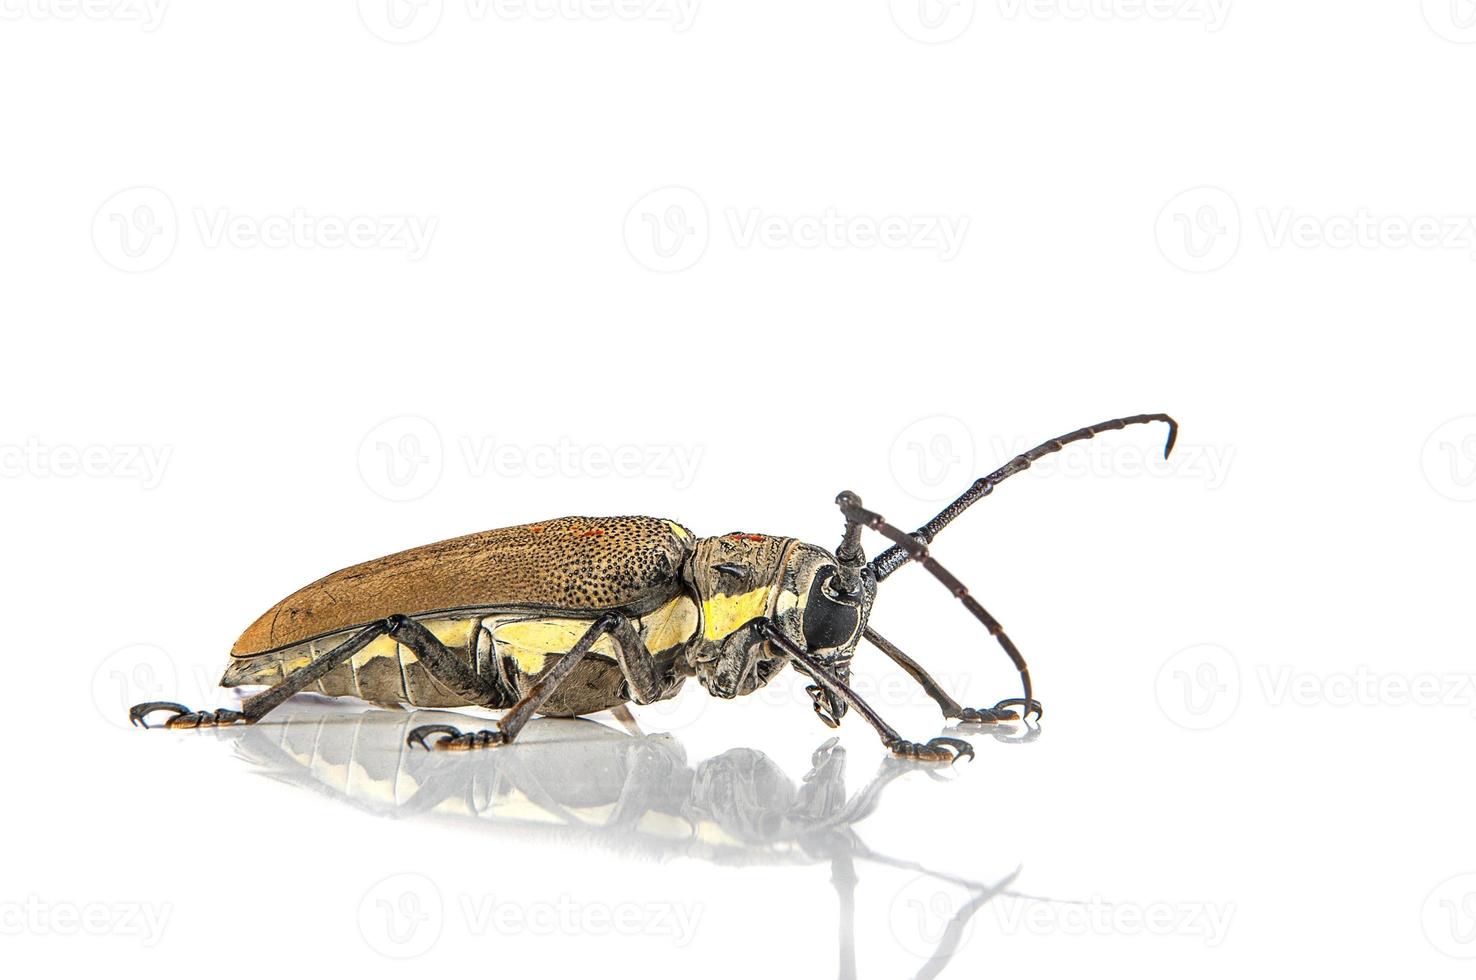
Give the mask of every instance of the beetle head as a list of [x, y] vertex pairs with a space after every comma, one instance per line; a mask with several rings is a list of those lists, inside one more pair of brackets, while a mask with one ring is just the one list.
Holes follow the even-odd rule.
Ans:
[[[865, 628], [876, 592], [876, 581], [869, 573], [861, 576], [856, 589], [848, 593], [843, 586], [836, 558], [824, 549], [799, 542], [792, 550], [785, 565], [774, 620], [790, 639], [821, 661], [833, 676], [849, 685], [851, 675], [851, 660]], [[847, 710], [847, 703], [817, 681], [806, 688], [818, 716], [830, 727], [836, 727]]]
[[[703, 631], [689, 649], [689, 658], [700, 682], [715, 696], [729, 698], [747, 694], [767, 683], [789, 660], [750, 627], [755, 618], [771, 619], [791, 641], [821, 659], [836, 677], [849, 681], [851, 656], [861, 636], [875, 591], [875, 580], [865, 575], [859, 589], [848, 595], [838, 586], [836, 558], [823, 549], [789, 539], [747, 534], [702, 539], [694, 550], [689, 575], [702, 607]], [[846, 704], [818, 682], [807, 689], [822, 720], [833, 727], [845, 712]]]

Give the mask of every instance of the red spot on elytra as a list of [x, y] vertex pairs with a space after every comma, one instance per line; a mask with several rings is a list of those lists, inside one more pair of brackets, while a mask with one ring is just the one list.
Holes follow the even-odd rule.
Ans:
[[535, 525], [531, 525], [530, 530], [535, 533], [542, 533], [545, 529], [544, 525], [540, 524]]
[[602, 536], [606, 534], [605, 530], [597, 528], [582, 532], [581, 537], [587, 537]]

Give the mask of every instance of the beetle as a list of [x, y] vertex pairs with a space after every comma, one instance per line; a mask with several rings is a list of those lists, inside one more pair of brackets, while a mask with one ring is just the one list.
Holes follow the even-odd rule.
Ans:
[[[893, 755], [926, 762], [951, 762], [974, 753], [968, 741], [942, 735], [921, 743], [905, 739], [849, 686], [852, 657], [863, 638], [904, 669], [952, 720], [986, 724], [1042, 717], [1025, 660], [998, 622], [931, 553], [930, 544], [949, 523], [1005, 480], [1069, 444], [1138, 423], [1167, 423], [1166, 459], [1177, 438], [1178, 424], [1165, 413], [1116, 418], [1045, 442], [974, 482], [961, 496], [911, 535], [897, 529], [848, 490], [835, 498], [845, 525], [835, 552], [788, 537], [742, 532], [701, 538], [674, 521], [649, 517], [571, 517], [477, 533], [405, 551], [337, 571], [293, 593], [259, 616], [234, 644], [221, 686], [269, 685], [234, 709], [196, 712], [175, 702], [145, 702], [130, 709], [130, 720], [146, 728], [154, 711], [169, 711], [165, 727], [180, 728], [255, 723], [292, 695], [305, 691], [384, 704], [507, 709], [493, 728], [467, 732], [439, 723], [411, 730], [406, 741], [427, 749], [466, 750], [510, 744], [533, 715], [573, 716], [670, 699], [694, 675], [711, 696], [728, 699], [754, 693], [789, 664], [813, 681], [806, 689], [821, 720], [832, 728], [852, 708], [872, 726]], [[952, 592], [1003, 648], [1020, 675], [1024, 694], [983, 710], [961, 706], [914, 660], [868, 625], [879, 584], [910, 561], [921, 565]], [[868, 562], [860, 538], [868, 527], [893, 543]]]

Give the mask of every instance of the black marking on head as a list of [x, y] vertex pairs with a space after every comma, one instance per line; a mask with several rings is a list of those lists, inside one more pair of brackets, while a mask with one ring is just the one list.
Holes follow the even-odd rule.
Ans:
[[858, 626], [860, 613], [857, 605], [853, 602], [838, 601], [827, 592], [825, 587], [836, 572], [832, 568], [827, 575], [823, 572], [815, 576], [805, 603], [803, 615], [803, 626], [806, 643], [811, 650], [834, 648], [846, 644], [853, 636]]

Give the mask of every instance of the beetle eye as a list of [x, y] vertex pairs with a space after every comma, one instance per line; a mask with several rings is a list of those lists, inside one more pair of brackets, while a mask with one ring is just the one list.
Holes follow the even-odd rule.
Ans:
[[712, 566], [714, 570], [734, 578], [746, 579], [750, 572], [749, 566], [743, 564], [727, 562], [723, 562]]
[[803, 628], [807, 644], [812, 649], [825, 649], [841, 646], [849, 642], [855, 632], [859, 619], [859, 612], [856, 605], [836, 600], [827, 593], [825, 585], [834, 574], [833, 568], [829, 573], [818, 574], [813, 581], [803, 610]]

